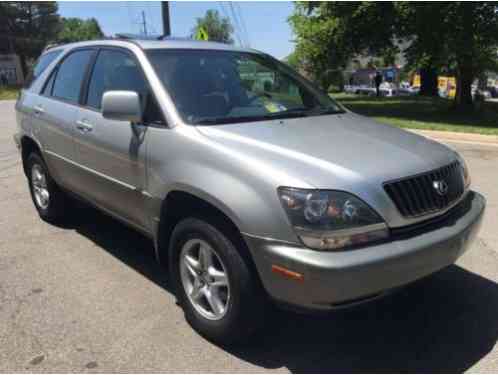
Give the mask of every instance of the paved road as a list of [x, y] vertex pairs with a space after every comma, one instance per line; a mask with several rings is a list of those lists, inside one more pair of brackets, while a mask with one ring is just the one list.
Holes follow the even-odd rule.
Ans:
[[471, 250], [454, 266], [389, 298], [351, 310], [338, 312], [326, 318], [306, 317], [282, 312], [268, 318], [265, 331], [260, 341], [249, 346], [222, 348], [209, 343], [190, 329], [168, 288], [164, 272], [154, 261], [151, 242], [92, 209], [76, 212], [74, 222], [63, 228], [49, 225], [38, 219], [29, 197], [26, 183], [11, 136], [14, 130], [13, 102], [0, 102], [0, 250], [0, 372], [138, 372], [349, 372], [498, 372], [498, 349], [496, 345], [498, 334], [498, 186], [497, 181], [498, 147], [454, 144], [467, 158], [473, 173], [473, 186], [488, 197], [488, 211], [480, 237]]

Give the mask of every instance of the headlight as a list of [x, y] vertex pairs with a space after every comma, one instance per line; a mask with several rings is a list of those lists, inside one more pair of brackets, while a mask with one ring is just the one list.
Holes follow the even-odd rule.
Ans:
[[460, 154], [456, 153], [458, 161], [462, 169], [462, 172], [464, 180], [464, 184], [465, 190], [468, 189], [471, 183], [471, 179], [468, 167], [465, 161], [465, 160]]
[[389, 234], [387, 226], [379, 215], [365, 203], [351, 194], [339, 191], [310, 190], [281, 187], [278, 192], [282, 204], [298, 236], [305, 245], [311, 248], [321, 250], [332, 250], [387, 238]]

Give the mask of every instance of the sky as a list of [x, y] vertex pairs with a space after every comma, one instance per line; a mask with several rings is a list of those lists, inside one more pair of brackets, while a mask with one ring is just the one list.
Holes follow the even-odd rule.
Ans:
[[[233, 21], [232, 6], [237, 17], [242, 14], [242, 21], [239, 20], [240, 27], [238, 35], [244, 40], [246, 34], [251, 48], [263, 51], [281, 59], [290, 54], [294, 48], [292, 31], [286, 19], [292, 14], [293, 6], [292, 2], [232, 2], [210, 1], [200, 2], [170, 1], [171, 32], [173, 36], [184, 37], [189, 36], [194, 25], [196, 17], [202, 17], [208, 9], [216, 9], [223, 17], [230, 16], [232, 25], [238, 25]], [[116, 33], [139, 33], [143, 30], [142, 17], [142, 11], [144, 11], [148, 32], [154, 34], [162, 34], [161, 11], [160, 2], [147, 1], [143, 2], [129, 2], [123, 1], [107, 2], [65, 1], [59, 3], [59, 14], [64, 17], [95, 18], [97, 19], [105, 35], [112, 35]], [[239, 44], [236, 32], [233, 39]], [[243, 32], [245, 23], [247, 34]]]

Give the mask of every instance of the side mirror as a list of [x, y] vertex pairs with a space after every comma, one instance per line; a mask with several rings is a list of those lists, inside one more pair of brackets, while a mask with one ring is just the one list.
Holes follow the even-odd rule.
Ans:
[[104, 118], [108, 119], [124, 121], [129, 121], [133, 123], [140, 123], [142, 120], [142, 111], [139, 96], [135, 91], [108, 91], [104, 93], [102, 100], [102, 114]]

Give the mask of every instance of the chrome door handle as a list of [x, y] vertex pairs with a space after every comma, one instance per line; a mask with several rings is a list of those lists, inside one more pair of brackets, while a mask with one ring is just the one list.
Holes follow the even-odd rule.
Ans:
[[79, 120], [76, 122], [76, 126], [81, 132], [85, 133], [90, 132], [93, 130], [93, 126], [85, 121], [83, 120]]
[[45, 112], [43, 108], [42, 107], [37, 105], [38, 106], [34, 106], [33, 110], [34, 110], [35, 115], [39, 115], [44, 113]]

